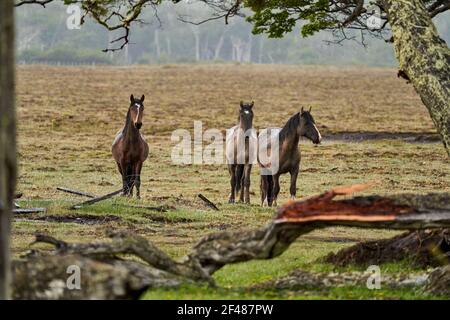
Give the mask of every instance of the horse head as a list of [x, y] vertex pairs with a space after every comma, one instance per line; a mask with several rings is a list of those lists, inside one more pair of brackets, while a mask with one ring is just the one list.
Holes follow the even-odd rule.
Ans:
[[133, 98], [135, 97], [132, 94], [130, 97], [130, 104], [129, 111], [131, 119], [135, 128], [139, 130], [142, 126], [142, 122], [144, 109], [144, 105], [143, 103], [145, 98], [144, 94], [140, 99]]
[[254, 115], [252, 109], [254, 105], [254, 102], [248, 103], [244, 103], [243, 101], [240, 102], [239, 119], [240, 126], [243, 130], [245, 132], [253, 127], [252, 123], [253, 121], [253, 117]]
[[300, 116], [299, 135], [304, 136], [309, 139], [315, 144], [319, 144], [321, 142], [322, 138], [321, 134], [316, 126], [313, 116], [311, 114], [311, 106], [308, 111], [307, 110], [306, 112], [302, 106], [299, 116]]

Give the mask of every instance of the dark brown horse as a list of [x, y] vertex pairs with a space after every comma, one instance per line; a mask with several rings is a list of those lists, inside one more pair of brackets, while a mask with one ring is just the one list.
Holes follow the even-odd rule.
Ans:
[[250, 179], [252, 164], [255, 159], [256, 161], [256, 150], [257, 138], [252, 126], [253, 116], [253, 110], [254, 102], [248, 103], [243, 103], [241, 100], [239, 111], [238, 124], [227, 131], [226, 148], [226, 156], [230, 177], [231, 190], [229, 198], [229, 203], [235, 203], [235, 194], [240, 192], [240, 202], [250, 203], [250, 194], [249, 190], [250, 186]]
[[123, 186], [123, 195], [132, 196], [133, 194], [133, 187], [136, 187], [136, 192], [137, 198], [140, 198], [140, 176], [143, 163], [147, 158], [149, 153], [149, 147], [143, 136], [139, 131], [142, 126], [144, 107], [143, 103], [145, 98], [144, 94], [140, 99], [135, 99], [132, 94], [130, 97], [130, 104], [127, 115], [125, 125], [118, 133], [112, 145], [112, 154], [118, 166], [119, 171], [122, 176]]
[[[296, 183], [300, 165], [300, 156], [299, 141], [301, 136], [308, 138], [315, 144], [319, 144], [322, 138], [320, 133], [310, 112], [311, 108], [307, 111], [304, 111], [302, 106], [301, 112], [296, 114], [289, 119], [283, 128], [270, 128], [262, 130], [258, 137], [258, 143], [259, 153], [262, 149], [270, 155], [270, 160], [263, 161], [260, 153], [258, 159], [261, 169], [261, 200], [262, 206], [277, 206], [277, 199], [280, 189], [279, 178], [281, 174], [290, 173], [290, 193], [291, 199], [295, 199], [296, 193]], [[278, 150], [272, 150], [274, 142], [277, 143]], [[276, 140], [266, 138], [272, 135]], [[270, 174], [265, 170], [271, 169]]]

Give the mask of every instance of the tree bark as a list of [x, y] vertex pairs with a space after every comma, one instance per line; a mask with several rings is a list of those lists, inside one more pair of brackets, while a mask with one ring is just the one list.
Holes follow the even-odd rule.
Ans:
[[448, 296], [450, 295], [450, 264], [437, 269], [432, 272], [428, 278], [425, 290], [430, 293], [436, 294], [440, 294]]
[[13, 0], [2, 0], [0, 3], [0, 299], [8, 299], [11, 297], [10, 288], [10, 245], [9, 241], [11, 217], [11, 213], [14, 195], [16, 176], [16, 151], [15, 108], [14, 103], [15, 99], [14, 86], [15, 71], [14, 52], [14, 23]]
[[384, 5], [393, 34], [395, 52], [401, 70], [406, 73], [422, 101], [427, 108], [449, 156], [450, 156], [450, 76], [449, 72], [450, 58], [450, 50], [446, 44], [439, 36], [430, 16], [421, 0], [400, 1], [396, 0], [382, 0]]

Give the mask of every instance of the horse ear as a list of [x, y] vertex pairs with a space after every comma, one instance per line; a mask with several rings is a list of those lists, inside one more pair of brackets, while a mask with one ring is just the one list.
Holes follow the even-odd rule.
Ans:
[[145, 96], [146, 95], [142, 95], [141, 100], [141, 102], [144, 102]]
[[302, 105], [301, 109], [301, 113], [304, 113], [304, 107]]
[[244, 105], [244, 103], [241, 99], [240, 104], [241, 109]]
[[310, 106], [309, 111], [310, 113], [312, 109], [312, 106]]
[[130, 97], [130, 102], [133, 103], [134, 101], [134, 97], [132, 93]]
[[253, 108], [254, 104], [254, 101], [252, 101], [250, 105], [250, 108]]

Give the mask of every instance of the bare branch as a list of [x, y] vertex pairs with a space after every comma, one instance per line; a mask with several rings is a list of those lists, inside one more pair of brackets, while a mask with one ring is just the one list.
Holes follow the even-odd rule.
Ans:
[[55, 0], [23, 0], [18, 2], [13, 6], [18, 7], [19, 7], [26, 4], [35, 4], [40, 5], [45, 8], [47, 4], [48, 4], [54, 1]]
[[435, 17], [435, 16], [448, 10], [450, 10], [450, 0], [444, 0], [442, 1], [437, 1], [434, 5], [429, 8], [428, 8], [431, 18]]
[[349, 15], [347, 19], [343, 22], [343, 26], [347, 26], [348, 25], [354, 21], [364, 12], [365, 12], [364, 5], [364, 0], [356, 0], [355, 2], [356, 4], [354, 9], [351, 15]]
[[211, 8], [214, 12], [211, 17], [207, 18], [197, 21], [188, 20], [185, 16], [179, 16], [178, 19], [183, 22], [195, 25], [199, 25], [216, 20], [223, 19], [227, 25], [230, 17], [236, 16], [245, 17], [240, 11], [242, 4], [242, 0], [235, 0], [230, 4], [225, 1], [209, 0], [199, 0], [203, 3]]

